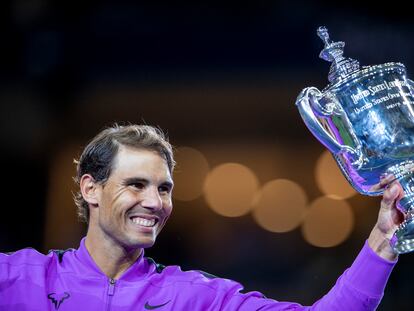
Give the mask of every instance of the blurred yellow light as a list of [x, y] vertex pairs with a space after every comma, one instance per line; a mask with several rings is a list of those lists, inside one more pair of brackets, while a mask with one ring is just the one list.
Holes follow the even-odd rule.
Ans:
[[336, 197], [339, 199], [343, 199], [351, 197], [356, 194], [356, 191], [352, 188], [347, 180], [340, 170], [336, 162], [329, 151], [325, 150], [321, 155], [318, 160], [316, 165], [315, 176], [317, 184], [320, 189], [324, 194]]
[[209, 165], [207, 160], [201, 152], [193, 148], [187, 147], [179, 147], [175, 153], [175, 158], [177, 165], [174, 174], [174, 180], [175, 184], [173, 194], [174, 198], [183, 201], [190, 201], [195, 199], [202, 195], [203, 191], [203, 184], [209, 170]]
[[204, 186], [204, 192], [206, 200], [212, 210], [223, 216], [232, 217], [241, 216], [248, 213], [251, 209], [254, 196], [258, 188], [259, 183], [257, 178], [251, 170], [245, 166], [235, 163], [225, 163], [214, 168], [207, 176]]
[[255, 199], [253, 213], [253, 217], [260, 226], [269, 231], [274, 232], [285, 232], [293, 230], [301, 224], [306, 209], [307, 197], [301, 186], [292, 181], [284, 179], [276, 179], [265, 184]]
[[352, 231], [354, 223], [354, 218], [352, 209], [348, 202], [325, 196], [317, 199], [312, 203], [304, 220], [302, 227], [302, 233], [306, 241], [315, 246], [322, 247], [332, 247], [337, 245], [346, 240]]

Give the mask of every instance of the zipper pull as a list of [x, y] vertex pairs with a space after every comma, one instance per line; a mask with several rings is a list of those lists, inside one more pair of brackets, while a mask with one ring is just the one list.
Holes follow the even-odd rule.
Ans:
[[115, 286], [116, 281], [115, 280], [111, 278], [109, 281], [108, 295], [111, 296], [115, 295], [114, 294]]

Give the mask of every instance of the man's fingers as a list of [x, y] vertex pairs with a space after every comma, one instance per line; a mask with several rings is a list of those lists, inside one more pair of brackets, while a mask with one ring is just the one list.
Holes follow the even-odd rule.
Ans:
[[388, 175], [384, 175], [380, 177], [380, 186], [383, 188], [395, 181], [396, 179], [394, 175], [395, 174], [386, 174]]
[[392, 208], [396, 200], [402, 198], [404, 194], [402, 189], [400, 185], [396, 182], [394, 182], [389, 185], [389, 187], [385, 189], [383, 197], [382, 202], [383, 207], [388, 208]]
[[388, 174], [386, 175], [382, 175], [380, 178], [380, 182], [374, 185], [370, 188], [370, 191], [379, 191], [384, 189], [390, 184], [396, 180], [395, 176], [392, 174]]

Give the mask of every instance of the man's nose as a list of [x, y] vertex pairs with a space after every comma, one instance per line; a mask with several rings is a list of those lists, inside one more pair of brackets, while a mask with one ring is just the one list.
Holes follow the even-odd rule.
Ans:
[[144, 193], [144, 196], [142, 200], [141, 205], [146, 208], [153, 210], [158, 210], [162, 208], [162, 200], [158, 191], [158, 187], [148, 187]]

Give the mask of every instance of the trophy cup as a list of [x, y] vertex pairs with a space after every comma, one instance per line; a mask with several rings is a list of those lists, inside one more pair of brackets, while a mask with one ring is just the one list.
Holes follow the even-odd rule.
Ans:
[[407, 78], [405, 66], [400, 63], [388, 63], [377, 65], [360, 67], [359, 62], [343, 56], [344, 42], [331, 42], [326, 27], [319, 27], [317, 33], [324, 43], [324, 47], [319, 56], [326, 61], [332, 62], [328, 76], [329, 84], [321, 91], [314, 87], [305, 88], [297, 98], [296, 104], [306, 125], [313, 134], [332, 154], [345, 177], [355, 190], [364, 195], [374, 196], [383, 194], [382, 181], [399, 182], [404, 191], [404, 197], [398, 201], [397, 207], [405, 216], [405, 220], [399, 227], [389, 242], [396, 253], [406, 253], [414, 250], [414, 86], [414, 82]]

